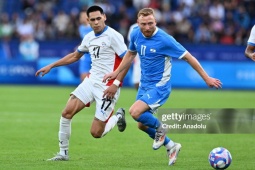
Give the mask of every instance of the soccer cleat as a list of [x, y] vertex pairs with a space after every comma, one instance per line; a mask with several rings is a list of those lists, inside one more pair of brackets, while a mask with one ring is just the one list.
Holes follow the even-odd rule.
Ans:
[[69, 160], [69, 156], [67, 155], [60, 155], [60, 153], [58, 153], [52, 158], [46, 160], [49, 161], [68, 161]]
[[163, 127], [158, 127], [160, 128], [156, 131], [155, 138], [153, 144], [153, 149], [156, 150], [160, 148], [163, 144], [165, 140], [166, 133], [165, 129], [161, 128]]
[[119, 108], [116, 113], [116, 115], [120, 114], [121, 116], [117, 122], [118, 129], [121, 133], [122, 132], [125, 130], [126, 126], [125, 114], [125, 110], [123, 108]]
[[181, 144], [177, 143], [175, 143], [173, 147], [169, 150], [167, 150], [167, 154], [169, 159], [169, 166], [174, 165], [177, 159], [178, 153], [179, 153], [181, 148]]

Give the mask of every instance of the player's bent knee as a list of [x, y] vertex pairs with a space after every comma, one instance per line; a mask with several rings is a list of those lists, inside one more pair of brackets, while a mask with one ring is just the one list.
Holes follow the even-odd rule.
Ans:
[[136, 109], [131, 107], [129, 110], [130, 115], [134, 118], [133, 119], [137, 120], [140, 116], [140, 112], [139, 114], [138, 110], [136, 110]]
[[95, 138], [101, 138], [102, 136], [102, 132], [100, 131], [91, 131], [91, 135]]
[[66, 118], [67, 119], [72, 119], [75, 114], [75, 112], [73, 111], [68, 110], [70, 109], [64, 109], [62, 112], [62, 117]]
[[70, 112], [65, 109], [62, 111], [62, 117], [63, 117], [67, 119], [72, 119], [72, 118], [74, 114]]

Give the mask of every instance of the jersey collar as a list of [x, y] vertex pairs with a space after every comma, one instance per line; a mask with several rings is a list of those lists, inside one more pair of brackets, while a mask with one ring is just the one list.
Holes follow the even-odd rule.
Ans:
[[158, 27], [157, 26], [154, 32], [151, 37], [148, 37], [144, 36], [143, 32], [142, 35], [146, 38], [150, 38], [154, 36], [158, 31]]
[[95, 36], [99, 36], [108, 29], [108, 26], [106, 25], [103, 31], [99, 33], [95, 34]]

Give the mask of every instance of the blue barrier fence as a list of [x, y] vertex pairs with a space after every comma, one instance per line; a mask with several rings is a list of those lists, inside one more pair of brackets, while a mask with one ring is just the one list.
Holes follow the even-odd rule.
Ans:
[[[209, 75], [212, 77], [215, 77], [221, 80], [223, 84], [223, 88], [234, 89], [255, 89], [255, 63], [251, 62], [230, 62], [206, 61], [202, 61], [201, 64]], [[180, 87], [187, 88], [185, 87], [194, 88], [192, 87], [201, 88], [207, 88], [206, 84], [198, 74], [197, 72], [193, 70], [193, 68], [186, 63], [181, 61], [178, 61], [173, 63], [172, 72], [172, 83], [174, 87]]]
[[[11, 60], [0, 58], [0, 84], [49, 84], [72, 85], [78, 85], [79, 83], [78, 63], [73, 63], [73, 64], [52, 69], [51, 72], [43, 77], [35, 77], [34, 74], [40, 68], [58, 59], [68, 53], [73, 51], [74, 49], [79, 43], [74, 41], [66, 42], [63, 41], [58, 43], [54, 42], [40, 43], [40, 57], [37, 61], [31, 62], [21, 60], [18, 56], [17, 48], [18, 42], [13, 42], [10, 46], [12, 50], [13, 59]], [[223, 83], [223, 87], [226, 89], [255, 89], [255, 63], [245, 57], [244, 54], [245, 46], [232, 46], [202, 45], [198, 46], [190, 45], [184, 45], [201, 63], [201, 64], [210, 76], [219, 78]], [[173, 60], [172, 75], [172, 83], [173, 87], [184, 88], [207, 88], [207, 86], [197, 73], [185, 62], [181, 60]], [[129, 87], [133, 86], [132, 79], [132, 66], [124, 80], [124, 86]]]
[[[52, 58], [48, 59], [40, 59], [36, 62], [16, 61], [6, 61], [0, 63], [0, 84], [50, 84], [71, 85], [75, 85], [79, 84], [79, 77], [77, 63], [72, 64], [68, 66], [64, 66], [52, 69], [50, 73], [49, 73], [43, 77], [35, 77], [34, 75], [37, 70], [42, 67], [58, 59], [59, 58]], [[238, 89], [255, 89], [255, 70], [254, 63], [244, 62], [224, 62], [202, 61], [201, 63], [204, 68], [210, 76], [219, 78], [223, 83], [223, 87], [229, 89], [237, 88]], [[186, 88], [206, 88], [207, 86], [201, 78], [186, 62], [182, 61], [174, 61], [172, 69], [172, 83], [173, 87]], [[132, 70], [131, 68], [124, 80], [124, 86], [128, 87], [133, 86], [132, 81]]]
[[[245, 46], [227, 45], [209, 45], [201, 44], [197, 45], [191, 44], [184, 44], [183, 46], [190, 52], [200, 61], [227, 61], [231, 62], [246, 61], [251, 61], [245, 57], [244, 54]], [[45, 41], [39, 42], [39, 50], [40, 58], [58, 57], [62, 57], [70, 52], [71, 52], [80, 44], [80, 40], [60, 40], [58, 41]], [[8, 43], [1, 43], [1, 40], [0, 43], [0, 59], [9, 58], [16, 59], [14, 60], [20, 59], [19, 48], [19, 42], [18, 40], [14, 40]], [[1, 56], [7, 54], [9, 54], [4, 50], [8, 47], [5, 46], [9, 46], [11, 56]]]

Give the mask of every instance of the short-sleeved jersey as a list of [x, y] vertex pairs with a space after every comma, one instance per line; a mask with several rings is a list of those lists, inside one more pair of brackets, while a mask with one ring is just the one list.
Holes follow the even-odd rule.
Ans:
[[248, 45], [255, 46], [255, 25], [254, 25], [251, 30], [251, 31], [248, 41]]
[[[127, 48], [124, 42], [124, 39], [122, 35], [107, 25], [102, 32], [96, 35], [93, 31], [84, 36], [82, 42], [78, 48], [78, 52], [87, 53], [89, 53], [91, 57], [92, 65], [91, 63], [90, 78], [102, 82], [104, 75], [108, 73], [113, 72], [119, 65], [121, 61], [127, 50]], [[111, 85], [112, 81], [109, 81], [107, 85]]]
[[158, 86], [171, 85], [170, 82], [172, 62], [172, 58], [176, 58], [180, 59], [186, 54], [187, 50], [171, 36], [159, 28], [157, 27], [155, 31], [152, 36], [148, 38], [143, 35], [139, 27], [135, 27], [131, 34], [131, 40], [129, 46], [129, 51], [135, 51], [139, 54], [141, 63], [140, 62], [141, 70], [141, 78], [140, 87], [153, 87]]

